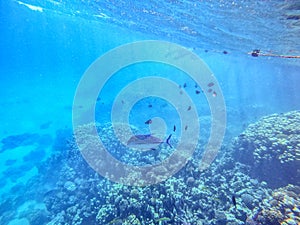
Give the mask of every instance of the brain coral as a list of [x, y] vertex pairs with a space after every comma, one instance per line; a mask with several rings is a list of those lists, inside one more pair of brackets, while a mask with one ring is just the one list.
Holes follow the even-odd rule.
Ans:
[[253, 174], [254, 175], [268, 182], [270, 186], [277, 187], [283, 186], [290, 183], [299, 185], [300, 179], [300, 111], [292, 111], [284, 114], [274, 114], [264, 117], [257, 122], [249, 125], [247, 129], [234, 140], [233, 145], [234, 156], [236, 160], [251, 166]]

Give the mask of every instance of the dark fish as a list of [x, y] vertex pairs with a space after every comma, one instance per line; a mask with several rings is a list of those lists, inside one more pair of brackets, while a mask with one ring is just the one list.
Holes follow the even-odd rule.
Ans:
[[236, 209], [236, 199], [234, 195], [232, 197], [232, 202]]
[[166, 142], [172, 149], [172, 147], [169, 141], [170, 141], [170, 139], [172, 135], [171, 133], [166, 140]]
[[183, 86], [185, 89], [187, 86], [187, 84], [185, 82]]
[[145, 124], [151, 124], [152, 122], [152, 120], [150, 119], [146, 121], [145, 120]]
[[260, 53], [260, 50], [256, 49], [252, 51], [251, 55], [254, 57], [258, 57]]
[[173, 130], [175, 133], [176, 129], [176, 126], [174, 125]]
[[225, 50], [224, 49], [223, 54], [227, 54], [229, 53]]
[[130, 138], [127, 142], [127, 144], [129, 147], [141, 149], [148, 150], [155, 150], [159, 144], [165, 143], [168, 144], [172, 149], [172, 147], [169, 141], [172, 135], [170, 134], [166, 140], [166, 142], [165, 142], [159, 138], [156, 137], [150, 134], [143, 134], [139, 135], [135, 135]]
[[210, 87], [214, 86], [214, 84], [215, 83], [211, 82], [210, 83], [209, 82], [207, 86]]
[[211, 91], [212, 93], [212, 89], [208, 89], [209, 94]]
[[192, 110], [191, 109], [191, 106], [189, 106], [187, 110], [188, 111]]
[[152, 104], [149, 104], [148, 107], [151, 108], [152, 108]]
[[197, 94], [201, 93], [201, 91], [197, 90], [194, 92]]
[[185, 129], [186, 130], [187, 130], [188, 126], [186, 124]]

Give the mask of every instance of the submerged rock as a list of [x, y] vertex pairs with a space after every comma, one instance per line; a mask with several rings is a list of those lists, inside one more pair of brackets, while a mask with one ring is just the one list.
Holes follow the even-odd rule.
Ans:
[[253, 176], [266, 181], [272, 187], [279, 187], [284, 186], [290, 183], [296, 185], [300, 185], [300, 172], [299, 168], [300, 164], [300, 111], [293, 111], [283, 114], [275, 114], [264, 117], [256, 123], [249, 125], [245, 131], [234, 140], [233, 146], [234, 158], [239, 161], [252, 167]]
[[74, 182], [70, 181], [67, 181], [64, 185], [64, 186], [67, 190], [72, 192], [76, 190], [76, 186]]
[[216, 209], [215, 214], [216, 223], [219, 225], [226, 225], [227, 223], [227, 218], [225, 212], [221, 211], [217, 211]]
[[255, 206], [254, 202], [255, 198], [251, 195], [246, 193], [244, 194], [242, 194], [241, 197], [242, 200], [249, 209], [253, 209]]

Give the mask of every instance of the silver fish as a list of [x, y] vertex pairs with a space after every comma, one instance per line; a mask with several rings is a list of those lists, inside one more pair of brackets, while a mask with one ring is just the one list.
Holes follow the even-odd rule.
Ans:
[[155, 150], [160, 144], [165, 143], [169, 145], [172, 149], [172, 147], [169, 142], [170, 139], [172, 135], [170, 134], [166, 141], [161, 140], [161, 139], [150, 134], [141, 134], [139, 135], [135, 135], [130, 138], [127, 142], [127, 146], [133, 148], [144, 150]]

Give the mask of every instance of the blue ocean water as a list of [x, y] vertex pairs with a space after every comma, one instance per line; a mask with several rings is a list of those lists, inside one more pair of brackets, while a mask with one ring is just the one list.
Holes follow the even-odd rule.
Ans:
[[[300, 60], [299, 15], [300, 7], [297, 1], [201, 1], [154, 1], [144, 2], [122, 1], [7, 0], [0, 2], [0, 91], [1, 95], [0, 138], [0, 224], [233, 224], [300, 224], [300, 198], [300, 94]], [[198, 56], [213, 73], [213, 83], [209, 74], [203, 86], [199, 84], [184, 71], [167, 63], [144, 61], [124, 66], [109, 78], [93, 99], [89, 99], [89, 88], [81, 105], [73, 105], [79, 85], [88, 68], [100, 57], [121, 46], [147, 40], [154, 40], [181, 46], [194, 57]], [[136, 166], [155, 165], [173, 155], [177, 156], [162, 168], [150, 170], [146, 174], [120, 172], [118, 165], [106, 164], [107, 158], [103, 158], [101, 169], [117, 174], [111, 179], [94, 171], [90, 161], [81, 155], [75, 128], [76, 112], [83, 112], [91, 103], [93, 107], [97, 133], [111, 155], [123, 163]], [[198, 168], [210, 138], [214, 122], [220, 130], [225, 124], [225, 133], [221, 147], [215, 146], [211, 149], [219, 152], [215, 158], [213, 154], [210, 166], [204, 172]], [[145, 83], [130, 88], [130, 84], [148, 77], [157, 77], [170, 80], [176, 87], [176, 95], [170, 94], [171, 102], [165, 97], [150, 94], [152, 90], [173, 93], [163, 81]], [[99, 147], [91, 138], [89, 124], [78, 129], [85, 147], [90, 145], [89, 152]], [[136, 52], [130, 51], [110, 59], [103, 70], [108, 70], [129, 57], [134, 58]], [[113, 122], [113, 115], [124, 116], [123, 109], [128, 109], [126, 120], [132, 133]], [[145, 140], [135, 140], [135, 145], [145, 149], [140, 152], [127, 148], [126, 143], [134, 135], [140, 135]], [[175, 153], [176, 149], [195, 149], [186, 162]], [[188, 66], [191, 58], [179, 52], [174, 60]], [[91, 83], [100, 84], [102, 68], [97, 71]], [[133, 186], [134, 182], [144, 180], [153, 184], [145, 186]], [[139, 51], [160, 55], [160, 49], [145, 49]], [[226, 117], [226, 121], [213, 118], [213, 110]], [[224, 101], [226, 109], [213, 102], [219, 99]], [[178, 170], [172, 168], [183, 160], [185, 164]], [[194, 105], [180, 98], [186, 94]], [[260, 50], [258, 55], [250, 55], [255, 49]], [[187, 120], [183, 119], [178, 109], [181, 109]], [[118, 175], [127, 177], [116, 182]], [[192, 113], [197, 113], [197, 120], [193, 120]], [[218, 86], [222, 92], [214, 92]], [[120, 136], [114, 134], [119, 128]], [[120, 95], [126, 91], [129, 86], [127, 95]]]

